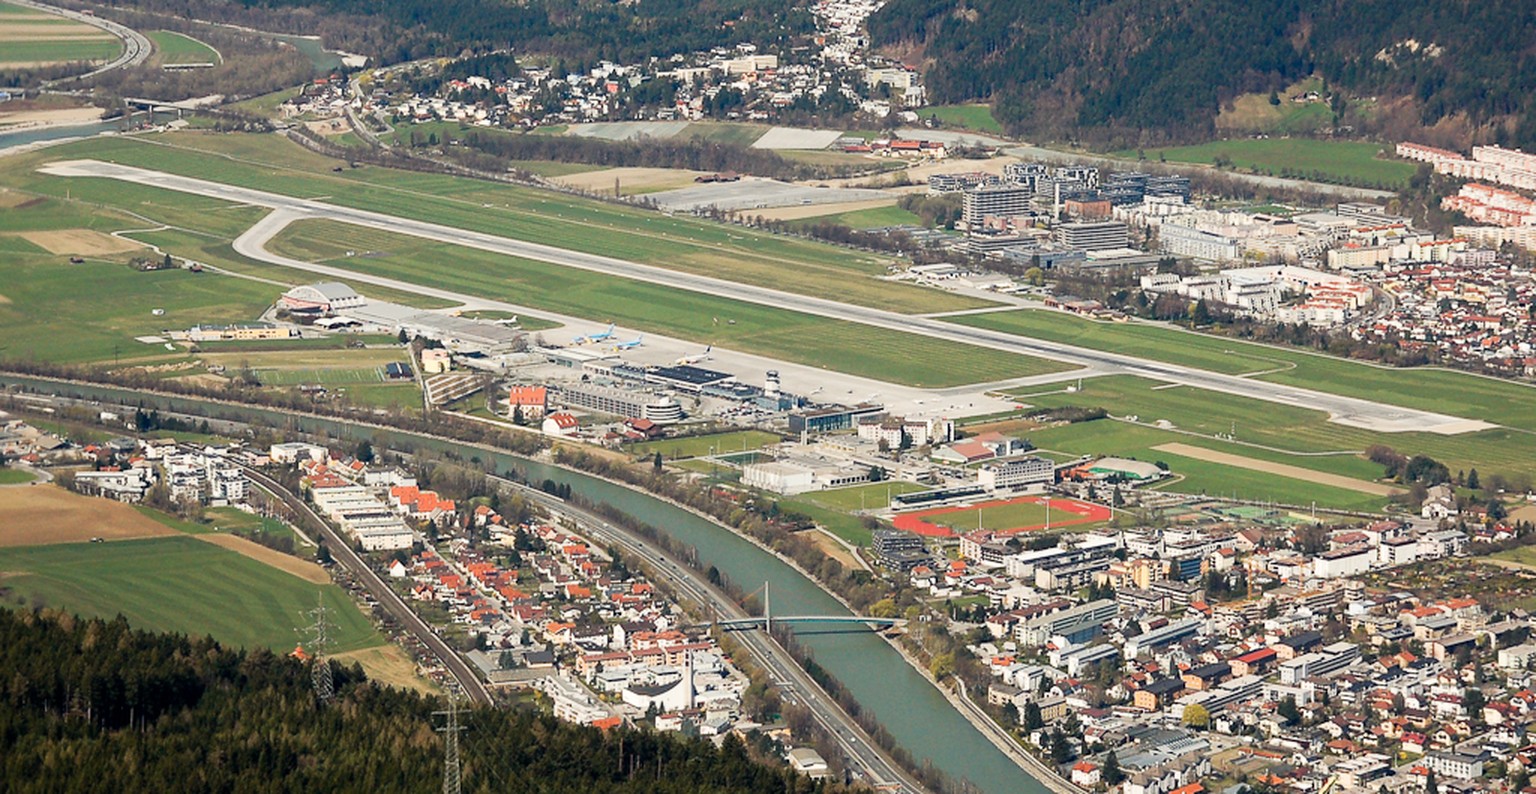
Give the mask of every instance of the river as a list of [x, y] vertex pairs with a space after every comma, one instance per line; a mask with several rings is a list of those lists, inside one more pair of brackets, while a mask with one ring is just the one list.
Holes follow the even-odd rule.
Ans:
[[[188, 398], [151, 396], [113, 387], [81, 386], [0, 374], [0, 385], [18, 384], [35, 391], [120, 402], [227, 419], [258, 417], [263, 421], [300, 432], [322, 432], [352, 441], [366, 439], [400, 449], [427, 448], [494, 463], [500, 472], [517, 472], [533, 484], [548, 479], [570, 485], [573, 492], [593, 501], [604, 502], [695, 547], [702, 564], [713, 565], [748, 592], [767, 582], [775, 614], [848, 615], [841, 603], [783, 561], [728, 530], [662, 500], [585, 474], [519, 457], [426, 438], [410, 433], [365, 427], [337, 420], [302, 417], [262, 408], [212, 404]], [[881, 638], [870, 632], [831, 632], [797, 631], [798, 640], [811, 649], [817, 662], [843, 683], [866, 711], [872, 712], [893, 737], [921, 763], [925, 759], [955, 780], [965, 779], [987, 794], [1050, 794], [1044, 785], [1025, 773], [953, 708], [939, 691]]]
[[[118, 118], [113, 120], [82, 124], [25, 126], [10, 130], [0, 129], [0, 154], [13, 148], [92, 137], [98, 135], [124, 132], [130, 126], [124, 118]], [[145, 116], [143, 112], [133, 114], [135, 118]], [[162, 120], [166, 114], [161, 114]]]

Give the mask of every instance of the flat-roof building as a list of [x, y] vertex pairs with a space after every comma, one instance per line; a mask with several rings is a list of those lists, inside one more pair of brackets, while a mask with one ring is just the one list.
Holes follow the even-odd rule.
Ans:
[[1068, 248], [1086, 251], [1093, 250], [1123, 248], [1127, 247], [1129, 242], [1129, 233], [1127, 225], [1120, 221], [1061, 223], [1056, 227], [1057, 241]]

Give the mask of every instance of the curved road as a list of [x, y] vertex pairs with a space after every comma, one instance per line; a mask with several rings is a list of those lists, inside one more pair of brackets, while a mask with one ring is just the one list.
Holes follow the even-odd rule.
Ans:
[[513, 311], [522, 307], [415, 283], [282, 257], [266, 251], [264, 244], [294, 220], [326, 219], [610, 275], [666, 285], [675, 288], [992, 349], [1067, 362], [1105, 372], [1136, 375], [1274, 403], [1327, 412], [1333, 422], [1380, 432], [1428, 432], [1451, 435], [1493, 427], [1488, 423], [1303, 388], [1222, 374], [1061, 343], [968, 326], [729, 281], [406, 218], [101, 161], [81, 160], [50, 163], [39, 170], [57, 176], [111, 178], [276, 210], [234, 241], [234, 250], [245, 256], [323, 275]]
[[59, 16], [106, 31], [121, 40], [125, 46], [123, 52], [106, 64], [84, 74], [48, 81], [47, 85], [55, 85], [89, 78], [114, 69], [140, 65], [153, 53], [152, 43], [145, 36], [121, 24], [98, 17], [29, 0], [7, 0], [13, 4]]

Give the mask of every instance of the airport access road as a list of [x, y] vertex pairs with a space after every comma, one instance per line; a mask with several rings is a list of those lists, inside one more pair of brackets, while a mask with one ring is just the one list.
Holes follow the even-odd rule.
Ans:
[[[283, 225], [297, 218], [326, 219], [610, 275], [661, 284], [690, 291], [935, 338], [1071, 363], [1103, 372], [1136, 375], [1268, 402], [1327, 412], [1332, 422], [1386, 433], [1413, 432], [1456, 434], [1493, 427], [1490, 423], [1357, 398], [1207, 371], [1050, 341], [946, 323], [942, 321], [775, 290], [432, 223], [91, 159], [46, 164], [40, 171], [59, 176], [111, 178], [239, 203], [245, 203], [285, 211]], [[483, 299], [401, 280], [359, 277], [357, 272], [277, 258], [265, 251], [264, 243], [283, 228], [275, 221], [256, 225], [235, 242], [235, 250], [243, 255], [326, 274], [430, 295], [452, 294], [464, 302], [485, 304]]]

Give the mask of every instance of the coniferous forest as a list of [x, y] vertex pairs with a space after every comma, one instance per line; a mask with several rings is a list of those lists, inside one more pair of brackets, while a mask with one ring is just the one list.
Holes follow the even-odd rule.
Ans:
[[1341, 89], [1335, 113], [1343, 114], [1352, 98], [1373, 100], [1379, 109], [1405, 99], [1403, 111], [1428, 127], [1457, 116], [1504, 143], [1536, 147], [1536, 54], [1529, 45], [1536, 26], [1536, 4], [1525, 2], [1449, 3], [1438, 0], [1251, 0], [1031, 0], [892, 0], [868, 21], [873, 44], [924, 68], [931, 99], [937, 102], [993, 101], [997, 118], [1014, 131], [1118, 140], [1121, 144], [1210, 137], [1220, 105], [1243, 93], [1278, 90], [1314, 73]]
[[[0, 777], [7, 792], [425, 792], [441, 788], [442, 773], [441, 699], [371, 685], [357, 668], [334, 667], [337, 696], [329, 705], [317, 705], [307, 664], [264, 650], [229, 650], [210, 640], [136, 631], [124, 621], [85, 620], [68, 614], [0, 611]], [[530, 709], [480, 708], [462, 713], [461, 751], [465, 792], [791, 792], [818, 792], [830, 789], [783, 769], [755, 762], [739, 739], [728, 738], [719, 750], [707, 742], [626, 729], [605, 732], [563, 723]]]

